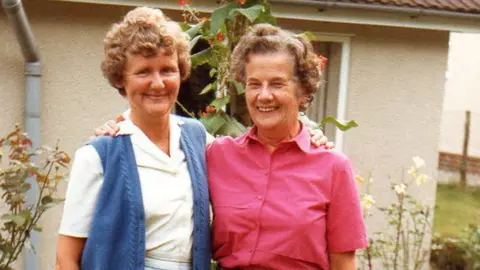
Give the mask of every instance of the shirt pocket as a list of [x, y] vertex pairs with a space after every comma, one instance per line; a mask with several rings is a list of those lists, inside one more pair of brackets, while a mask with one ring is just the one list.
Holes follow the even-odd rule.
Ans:
[[289, 226], [284, 227], [276, 236], [272, 235], [266, 249], [285, 257], [304, 261], [316, 264], [328, 262], [327, 253], [326, 230], [326, 224], [327, 214], [326, 210], [327, 204], [316, 204], [310, 207], [306, 206], [302, 208], [297, 209], [296, 213], [291, 213]]
[[212, 226], [212, 245], [214, 258], [218, 259], [227, 256], [229, 256], [233, 253], [240, 250], [251, 242], [250, 239], [257, 223], [255, 219], [255, 214], [258, 210], [249, 206], [250, 207], [238, 206], [217, 206], [214, 207], [214, 214]]

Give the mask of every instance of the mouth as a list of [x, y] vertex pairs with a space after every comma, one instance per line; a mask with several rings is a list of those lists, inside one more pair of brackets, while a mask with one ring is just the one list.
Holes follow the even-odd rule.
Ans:
[[147, 98], [154, 100], [160, 100], [166, 97], [168, 95], [160, 94], [145, 94], [144, 96]]
[[267, 107], [262, 107], [258, 106], [256, 107], [258, 111], [263, 112], [271, 112], [276, 110], [280, 107], [271, 106]]

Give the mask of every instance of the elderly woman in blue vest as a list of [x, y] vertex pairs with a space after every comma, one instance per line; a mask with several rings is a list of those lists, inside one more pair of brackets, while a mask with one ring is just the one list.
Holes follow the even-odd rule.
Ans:
[[104, 39], [105, 56], [102, 65], [102, 71], [111, 84], [128, 100], [131, 111], [129, 119], [119, 124], [120, 130], [117, 137], [100, 137], [77, 150], [71, 172], [66, 198], [57, 249], [57, 267], [63, 270], [84, 269], [106, 270], [131, 269], [210, 269], [209, 201], [205, 165], [206, 132], [198, 121], [172, 116], [170, 112], [177, 98], [181, 81], [188, 76], [190, 66], [188, 42], [178, 25], [164, 16], [160, 10], [145, 8], [137, 8], [127, 14], [121, 22], [113, 26]]

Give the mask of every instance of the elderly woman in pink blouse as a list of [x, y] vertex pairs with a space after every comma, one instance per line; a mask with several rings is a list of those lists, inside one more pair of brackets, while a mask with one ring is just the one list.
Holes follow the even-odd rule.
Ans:
[[297, 118], [298, 111], [305, 111], [321, 80], [320, 63], [309, 42], [277, 27], [262, 24], [256, 26], [240, 40], [232, 55], [232, 72], [238, 81], [244, 83], [247, 104], [254, 126], [243, 136], [236, 138], [226, 137], [215, 140], [207, 150], [209, 188], [214, 215], [213, 228], [213, 256], [223, 269], [330, 269], [355, 270], [355, 250], [367, 247], [366, 234], [350, 160], [342, 153], [311, 145], [308, 130]]

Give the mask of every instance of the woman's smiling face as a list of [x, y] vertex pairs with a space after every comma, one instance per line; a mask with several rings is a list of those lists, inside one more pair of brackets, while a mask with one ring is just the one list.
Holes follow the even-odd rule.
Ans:
[[299, 93], [301, 93], [301, 87], [296, 78], [293, 63], [295, 62], [291, 55], [284, 52], [275, 52], [277, 53], [257, 54], [249, 54], [245, 67], [245, 78], [246, 85], [245, 92], [247, 105], [251, 118], [259, 130], [271, 131], [273, 130], [284, 131], [295, 129], [298, 123], [298, 113], [301, 100]]
[[170, 114], [172, 108], [176, 102], [180, 86], [181, 78], [179, 70], [177, 52], [167, 54], [163, 48], [158, 48], [155, 55], [147, 57], [140, 54], [136, 55], [128, 54], [124, 70], [123, 82], [116, 86], [125, 88], [127, 99], [131, 109], [132, 116], [147, 117], [162, 117]]

